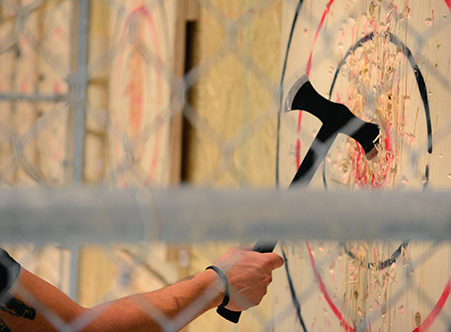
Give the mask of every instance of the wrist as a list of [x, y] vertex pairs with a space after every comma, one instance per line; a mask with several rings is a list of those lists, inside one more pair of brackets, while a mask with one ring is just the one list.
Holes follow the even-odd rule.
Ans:
[[226, 307], [229, 302], [230, 298], [230, 296], [229, 285], [228, 280], [225, 274], [221, 269], [214, 265], [211, 265], [206, 268], [206, 270], [214, 270], [224, 284], [224, 297], [222, 303], [218, 306], [221, 307]]
[[212, 269], [207, 269], [200, 273], [206, 276], [206, 280], [205, 284], [212, 289], [215, 295], [210, 303], [210, 309], [218, 307], [223, 303], [226, 292], [226, 288], [224, 282], [218, 274]]

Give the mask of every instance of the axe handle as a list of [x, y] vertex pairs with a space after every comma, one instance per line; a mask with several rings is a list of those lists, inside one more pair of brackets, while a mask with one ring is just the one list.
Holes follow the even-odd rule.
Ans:
[[[319, 165], [324, 159], [337, 134], [335, 131], [323, 125], [320, 129], [312, 145], [303, 161], [290, 185], [289, 189], [295, 186], [297, 186], [305, 188], [310, 182]], [[261, 253], [272, 252], [277, 244], [277, 241], [266, 241], [258, 240], [252, 250]], [[232, 311], [222, 307], [218, 307], [216, 312], [224, 318], [234, 323], [238, 323], [241, 313], [241, 312]]]
[[[277, 241], [264, 241], [260, 240], [253, 246], [252, 250], [257, 252], [264, 253], [272, 252], [274, 249], [277, 243]], [[235, 311], [229, 310], [224, 307], [218, 307], [216, 311], [220, 315], [224, 318], [234, 323], [238, 323], [241, 313], [241, 311]]]
[[297, 171], [289, 187], [289, 189], [294, 187], [305, 188], [307, 187], [315, 174], [319, 166], [324, 160], [329, 150], [338, 134], [335, 128], [327, 127], [323, 125], [319, 130], [312, 144]]
[[262, 253], [266, 253], [273, 252], [274, 249], [277, 244], [278, 241], [270, 241], [258, 240], [257, 242], [252, 249], [252, 251], [254, 251]]
[[[296, 186], [300, 188], [306, 188], [313, 177], [320, 163], [324, 160], [338, 133], [346, 129], [345, 134], [354, 138], [361, 144], [365, 151], [365, 153], [369, 153], [374, 146], [374, 141], [377, 137], [379, 133], [379, 127], [374, 124], [366, 123], [355, 117], [347, 107], [333, 103], [319, 95], [308, 80], [308, 76], [302, 76], [294, 85], [289, 92], [287, 98], [287, 106], [286, 111], [293, 110], [293, 104], [296, 104], [295, 109], [307, 111], [319, 118], [323, 123], [315, 139], [290, 184], [289, 189]], [[278, 241], [263, 241], [259, 240], [251, 250], [263, 253], [273, 251]], [[217, 312], [223, 317], [231, 322], [238, 323], [241, 313], [229, 310], [223, 307], [218, 307]], [[348, 133], [348, 124], [356, 119], [360, 120], [362, 123], [358, 130], [354, 129]], [[304, 90], [304, 98], [297, 96], [301, 88], [306, 89], [310, 89], [305, 96], [306, 90]]]

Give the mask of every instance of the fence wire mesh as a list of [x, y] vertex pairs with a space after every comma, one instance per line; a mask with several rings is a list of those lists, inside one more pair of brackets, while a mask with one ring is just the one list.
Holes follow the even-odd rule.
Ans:
[[[381, 127], [376, 161], [363, 161], [365, 152], [356, 142], [335, 132], [310, 149], [322, 157], [314, 164], [314, 171], [324, 162], [312, 180], [313, 188], [426, 190], [429, 185], [449, 189], [451, 176], [449, 146], [451, 90], [449, 75], [450, 40], [442, 37], [450, 32], [449, 1], [429, 1], [424, 5], [395, 1], [345, 1], [329, 2], [265, 0], [251, 1], [197, 1], [1, 0], [0, 5], [0, 183], [3, 188], [34, 186], [68, 186], [81, 183], [131, 188], [161, 188], [180, 180], [177, 171], [181, 164], [181, 181], [210, 187], [225, 186], [252, 188], [288, 186], [318, 131], [318, 123], [308, 118], [282, 112], [287, 91], [304, 72], [310, 73], [312, 84], [323, 95], [347, 105], [356, 115]], [[271, 293], [236, 326], [227, 324], [211, 312], [185, 328], [194, 331], [315, 331], [340, 329], [350, 331], [401, 331], [451, 330], [451, 308], [447, 301], [450, 291], [450, 245], [446, 243], [379, 242], [309, 242], [280, 242], [276, 250], [285, 257], [286, 266], [274, 274], [275, 285]], [[77, 247], [70, 243], [32, 246], [24, 238], [24, 245], [6, 247], [22, 265], [51, 282], [87, 307], [129, 295], [163, 287], [210, 265], [230, 244], [193, 244], [175, 247], [164, 243]], [[179, 330], [212, 294], [207, 290], [186, 310], [171, 319], [139, 296], [132, 297], [135, 305], [160, 324], [165, 331]], [[107, 303], [93, 315], [85, 315], [68, 324], [34, 300], [57, 331], [80, 331], [109, 308]], [[409, 24], [409, 20], [424, 21], [422, 26]]]

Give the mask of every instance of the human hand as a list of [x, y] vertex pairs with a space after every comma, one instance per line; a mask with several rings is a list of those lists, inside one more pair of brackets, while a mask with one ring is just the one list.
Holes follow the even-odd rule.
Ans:
[[274, 253], [260, 253], [253, 251], [249, 248], [233, 247], [217, 259], [214, 264], [226, 274], [228, 280], [230, 292], [230, 300], [226, 308], [233, 311], [242, 311], [259, 304], [266, 293], [268, 285], [272, 282], [272, 271], [282, 266], [284, 264], [282, 257]]

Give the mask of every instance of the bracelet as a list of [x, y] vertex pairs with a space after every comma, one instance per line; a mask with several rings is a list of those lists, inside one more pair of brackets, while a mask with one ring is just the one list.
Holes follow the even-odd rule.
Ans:
[[211, 269], [215, 271], [223, 281], [225, 285], [225, 293], [223, 302], [218, 306], [220, 307], [224, 307], [229, 303], [230, 297], [228, 281], [226, 275], [217, 267], [212, 265], [210, 266], [209, 266], [205, 269]]

